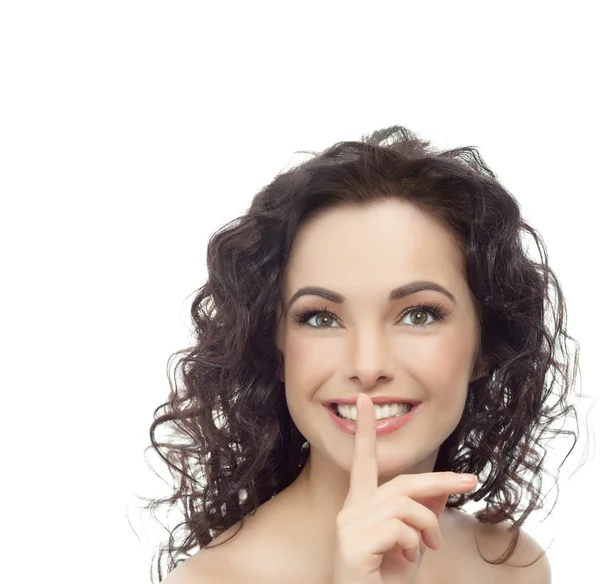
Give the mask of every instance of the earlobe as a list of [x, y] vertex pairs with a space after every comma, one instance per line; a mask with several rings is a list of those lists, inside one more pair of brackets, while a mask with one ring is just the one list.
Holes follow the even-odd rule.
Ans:
[[282, 356], [278, 369], [278, 378], [282, 383], [285, 381], [284, 370], [284, 365], [283, 358]]
[[490, 372], [489, 371], [489, 358], [480, 358], [477, 365], [474, 369], [471, 376], [470, 382], [473, 382], [485, 377], [489, 376]]

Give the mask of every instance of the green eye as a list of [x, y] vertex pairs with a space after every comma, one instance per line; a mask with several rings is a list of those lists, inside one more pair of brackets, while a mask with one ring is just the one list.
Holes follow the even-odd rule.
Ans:
[[[401, 316], [401, 320], [406, 316], [414, 313], [420, 316], [420, 321], [424, 317], [426, 321], [428, 315], [433, 316], [433, 322], [415, 322], [407, 326], [424, 327], [430, 326], [445, 319], [450, 312], [445, 306], [435, 303], [427, 303], [411, 307], [405, 310]], [[320, 326], [317, 324], [309, 324], [308, 321], [317, 315], [325, 318], [327, 323], [338, 322], [338, 317], [324, 307], [307, 307], [296, 312], [293, 316], [293, 320], [300, 326], [306, 326], [317, 329], [322, 329], [341, 328], [338, 326]]]

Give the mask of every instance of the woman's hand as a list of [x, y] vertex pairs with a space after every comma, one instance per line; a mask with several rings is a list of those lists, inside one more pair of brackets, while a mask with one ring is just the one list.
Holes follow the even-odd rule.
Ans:
[[[469, 492], [477, 485], [477, 478], [473, 475], [461, 475], [451, 472], [443, 472], [401, 475], [378, 488], [378, 467], [377, 463], [375, 418], [373, 405], [369, 397], [360, 393], [357, 402], [357, 425], [349, 491], [343, 507], [337, 517], [337, 535], [333, 584], [416, 584], [422, 556], [426, 548], [437, 549], [441, 546], [441, 534], [438, 519], [444, 508], [449, 495]], [[461, 482], [461, 477], [472, 477], [470, 482]]]

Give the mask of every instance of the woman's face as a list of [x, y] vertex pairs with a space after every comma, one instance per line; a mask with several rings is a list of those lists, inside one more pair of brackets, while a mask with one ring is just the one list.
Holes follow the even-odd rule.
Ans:
[[[448, 230], [435, 219], [405, 201], [389, 198], [366, 207], [348, 206], [328, 210], [303, 226], [295, 239], [284, 277], [283, 301], [286, 305], [300, 288], [321, 287], [342, 296], [344, 302], [335, 302], [312, 293], [297, 297], [278, 323], [277, 345], [284, 355], [283, 376], [287, 403], [292, 419], [311, 447], [311, 457], [320, 456], [349, 471], [351, 466], [354, 437], [340, 430], [331, 418], [323, 403], [340, 398], [354, 398], [362, 391], [371, 396], [393, 396], [422, 402], [410, 422], [395, 432], [377, 437], [380, 476], [390, 476], [421, 467], [426, 460], [433, 466], [439, 447], [457, 426], [463, 411], [478, 341], [478, 329], [475, 303], [465, 278], [462, 254]], [[416, 282], [430, 282], [446, 290], [454, 299], [441, 291], [424, 290], [389, 301], [391, 290]], [[301, 326], [295, 320], [301, 312], [313, 309], [316, 313]], [[435, 310], [412, 308], [420, 304], [434, 304]]]

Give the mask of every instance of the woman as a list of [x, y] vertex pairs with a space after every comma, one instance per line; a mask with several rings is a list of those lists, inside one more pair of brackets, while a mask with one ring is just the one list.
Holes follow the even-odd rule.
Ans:
[[[541, 509], [545, 437], [576, 433], [553, 428], [576, 414], [569, 402], [578, 366], [578, 348], [567, 354], [563, 291], [547, 263], [542, 237], [521, 218], [518, 204], [470, 146], [439, 153], [402, 126], [394, 126], [353, 142], [339, 143], [276, 178], [254, 198], [249, 211], [212, 236], [208, 246], [208, 279], [192, 304], [197, 344], [179, 358], [180, 384], [156, 413], [151, 429], [152, 444], [168, 463], [179, 486], [172, 497], [152, 504], [182, 504], [186, 518], [169, 539], [168, 584], [203, 582], [368, 584], [460, 582], [550, 582], [550, 567], [542, 547], [520, 527], [534, 509]], [[520, 237], [527, 232], [534, 240], [542, 257], [540, 264], [527, 257]], [[176, 437], [158, 444], [154, 434], [165, 423], [176, 430]], [[469, 501], [486, 502], [474, 516], [460, 509]], [[175, 557], [200, 547], [189, 559]], [[552, 288], [559, 302], [549, 304]]]

